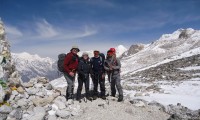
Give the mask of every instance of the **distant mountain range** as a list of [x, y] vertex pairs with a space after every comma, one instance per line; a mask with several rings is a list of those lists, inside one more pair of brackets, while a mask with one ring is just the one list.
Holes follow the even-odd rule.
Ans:
[[[171, 34], [166, 34], [162, 35], [159, 39], [151, 43], [146, 45], [142, 44], [136, 44], [132, 45], [129, 49], [126, 48], [122, 45], [117, 46], [116, 49], [117, 53], [117, 57], [121, 57], [122, 67], [122, 74], [124, 75], [128, 73], [132, 73], [133, 72], [158, 63], [163, 61], [169, 58], [191, 50], [200, 47], [200, 31], [189, 28], [190, 29], [179, 29]], [[25, 53], [12, 53], [12, 57], [14, 62], [16, 63], [16, 67], [21, 74], [24, 81], [28, 81], [31, 78], [39, 76], [43, 76], [47, 77], [51, 80], [52, 80], [59, 77], [57, 69], [56, 60], [46, 57], [48, 58], [41, 58], [40, 56], [36, 55], [32, 55], [28, 53], [24, 52]], [[87, 51], [90, 57], [93, 57], [93, 50], [89, 50], [91, 51]], [[79, 56], [81, 56], [84, 51], [79, 52]]]

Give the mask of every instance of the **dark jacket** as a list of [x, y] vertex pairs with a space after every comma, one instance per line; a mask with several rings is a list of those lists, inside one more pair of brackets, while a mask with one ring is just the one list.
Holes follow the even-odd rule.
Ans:
[[97, 57], [92, 57], [90, 61], [91, 61], [91, 66], [93, 75], [94, 74], [101, 74], [105, 72], [104, 67], [104, 62], [102, 58], [101, 57], [95, 58]]
[[74, 72], [74, 74], [77, 70], [78, 66], [78, 55], [74, 54], [71, 52], [67, 54], [64, 61], [64, 68], [65, 72], [69, 74], [70, 72]]
[[91, 68], [90, 61], [89, 60], [85, 60], [82, 58], [81, 57], [78, 65], [78, 73], [79, 77], [83, 78], [84, 76], [84, 78], [89, 77], [90, 71], [91, 73]]

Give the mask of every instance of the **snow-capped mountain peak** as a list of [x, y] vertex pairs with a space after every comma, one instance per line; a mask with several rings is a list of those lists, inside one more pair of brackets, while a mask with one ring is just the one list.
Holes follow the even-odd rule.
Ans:
[[44, 58], [43, 58], [36, 54], [34, 55], [32, 55], [26, 52], [22, 52], [24, 53], [12, 53], [12, 60], [15, 64], [17, 69], [20, 73], [23, 81], [29, 81], [31, 78], [39, 76], [44, 77], [42, 76], [47, 77], [51, 80], [57, 78], [58, 76], [56, 61], [48, 57]]
[[127, 48], [122, 45], [120, 45], [115, 48], [116, 50], [116, 56], [119, 57], [125, 52], [127, 51]]

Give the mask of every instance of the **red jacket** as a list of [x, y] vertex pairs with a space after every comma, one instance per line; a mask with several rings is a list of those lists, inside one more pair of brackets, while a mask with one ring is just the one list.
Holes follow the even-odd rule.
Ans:
[[78, 66], [78, 55], [76, 55], [71, 52], [67, 54], [64, 60], [64, 68], [65, 72], [69, 74], [70, 72], [74, 72], [74, 74], [77, 70]]

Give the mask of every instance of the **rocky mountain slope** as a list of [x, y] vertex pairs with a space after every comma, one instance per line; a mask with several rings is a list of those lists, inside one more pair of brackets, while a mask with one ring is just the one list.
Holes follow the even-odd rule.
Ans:
[[180, 29], [171, 34], [165, 34], [160, 37], [160, 39], [153, 42], [147, 46], [142, 50], [132, 55], [125, 57], [123, 57], [122, 62], [122, 74], [125, 74], [133, 72], [133, 71], [141, 69], [157, 63], [163, 61], [168, 58], [172, 57], [196, 48], [199, 47], [200, 47], [200, 30], [194, 30], [190, 28], [188, 29]]
[[23, 81], [28, 81], [32, 78], [39, 76], [46, 77], [51, 80], [55, 79], [59, 77], [57, 67], [56, 61], [52, 59], [47, 57], [48, 58], [41, 58], [40, 56], [36, 55], [32, 55], [28, 53], [24, 52], [25, 53], [18, 53], [20, 54], [14, 53], [12, 53], [12, 59], [15, 64], [15, 65], [21, 76]]
[[200, 101], [199, 103], [200, 95], [200, 75], [200, 31], [191, 29], [180, 29], [171, 34], [167, 34], [163, 35], [160, 39], [150, 44], [146, 47], [140, 51], [132, 55], [128, 56], [122, 58], [122, 81], [126, 96], [130, 96], [132, 98], [136, 98], [145, 100], [149, 101], [156, 101], [166, 106], [170, 104], [176, 105], [177, 103], [181, 103], [182, 105], [194, 110], [200, 110]]

